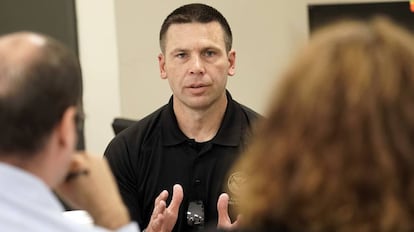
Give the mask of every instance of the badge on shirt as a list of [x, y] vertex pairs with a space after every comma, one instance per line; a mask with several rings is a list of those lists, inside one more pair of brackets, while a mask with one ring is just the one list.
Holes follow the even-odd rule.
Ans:
[[227, 182], [227, 188], [229, 191], [230, 200], [229, 198], [229, 204], [237, 204], [242, 185], [246, 182], [246, 176], [241, 172], [235, 172], [231, 174], [230, 175]]

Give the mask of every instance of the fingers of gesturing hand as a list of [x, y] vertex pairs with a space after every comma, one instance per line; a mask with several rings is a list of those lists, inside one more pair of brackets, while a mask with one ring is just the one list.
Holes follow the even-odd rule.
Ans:
[[[162, 231], [165, 215], [164, 215], [166, 208], [166, 204], [164, 200], [156, 200], [157, 203], [155, 204], [154, 208], [149, 225], [147, 229], [146, 231], [158, 231]], [[149, 227], [151, 229], [149, 230], [148, 229]]]
[[173, 214], [178, 214], [179, 208], [183, 199], [183, 190], [181, 186], [182, 185], [177, 184], [173, 186], [173, 194], [171, 202], [168, 208], [169, 212]]
[[168, 191], [164, 190], [158, 195], [159, 196], [155, 199], [154, 206], [155, 208], [159, 203], [160, 201], [164, 201], [164, 203], [167, 199], [169, 194]]
[[167, 208], [166, 202], [167, 198], [168, 198], [169, 194], [166, 190], [162, 191], [155, 200], [154, 205], [154, 209], [148, 226], [145, 231], [151, 232], [155, 231], [160, 232], [170, 232], [174, 227], [177, 219], [180, 206], [183, 199], [183, 189], [179, 184], [175, 184], [173, 188], [173, 193], [171, 201]]

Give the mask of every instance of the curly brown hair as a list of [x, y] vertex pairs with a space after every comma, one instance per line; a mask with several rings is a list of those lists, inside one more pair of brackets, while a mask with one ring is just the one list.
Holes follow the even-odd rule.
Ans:
[[232, 170], [242, 171], [247, 177], [241, 196], [240, 209], [245, 227], [264, 227], [278, 225], [285, 226], [290, 231], [390, 232], [403, 231], [414, 231], [414, 37], [387, 18], [377, 17], [366, 22], [354, 21], [339, 22], [324, 28], [314, 34], [309, 43], [294, 61], [281, 80], [267, 114], [267, 119], [260, 124], [252, 144]]

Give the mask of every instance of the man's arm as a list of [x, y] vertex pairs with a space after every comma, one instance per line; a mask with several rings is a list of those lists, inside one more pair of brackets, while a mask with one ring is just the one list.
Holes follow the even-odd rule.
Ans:
[[138, 193], [138, 188], [137, 184], [142, 184], [142, 182], [137, 175], [137, 170], [140, 170], [140, 167], [135, 166], [136, 162], [136, 154], [132, 155], [131, 153], [131, 149], [126, 142], [126, 138], [122, 137], [115, 137], [109, 144], [106, 149], [104, 153], [104, 157], [108, 160], [108, 163], [115, 178], [123, 201], [127, 208], [129, 212], [131, 219], [137, 222], [141, 226], [145, 224], [142, 213], [143, 208], [142, 201], [141, 203], [137, 200], [141, 197]]

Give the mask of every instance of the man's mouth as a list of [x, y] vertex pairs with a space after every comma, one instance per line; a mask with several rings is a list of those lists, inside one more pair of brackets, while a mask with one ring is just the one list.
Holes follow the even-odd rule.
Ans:
[[206, 86], [202, 84], [194, 84], [189, 86], [191, 87], [189, 88], [201, 88]]

